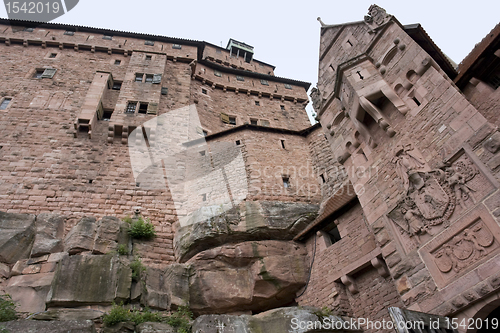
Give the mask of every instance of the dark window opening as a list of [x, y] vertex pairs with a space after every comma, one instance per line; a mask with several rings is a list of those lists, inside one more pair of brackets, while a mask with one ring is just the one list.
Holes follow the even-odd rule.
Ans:
[[122, 85], [122, 82], [114, 82], [112, 88], [112, 90], [120, 90]]
[[0, 106], [0, 110], [5, 110], [8, 106], [10, 103], [12, 99], [10, 98], [6, 98], [1, 102]]
[[114, 65], [120, 65], [121, 64], [121, 60], [115, 60]]
[[49, 56], [49, 58], [56, 58], [57, 54], [58, 53], [51, 53]]
[[33, 77], [33, 78], [37, 78], [37, 79], [41, 78], [44, 72], [44, 70], [42, 69], [37, 69], [34, 74]]
[[284, 176], [282, 177], [283, 183], [284, 188], [289, 188], [291, 187], [290, 180], [288, 176]]
[[284, 105], [280, 105], [281, 110], [285, 110], [285, 106]]
[[492, 75], [491, 76], [488, 80], [487, 83], [492, 86], [492, 88], [496, 90], [500, 85], [500, 71], [498, 71], [498, 72]]
[[241, 143], [241, 141], [240, 140], [236, 140], [236, 142], [235, 142], [238, 147]]
[[326, 180], [323, 173], [322, 175], [321, 173], [320, 177], [322, 181], [322, 183], [326, 183]]
[[209, 133], [205, 130], [202, 131], [204, 137], [206, 137], [208, 134]]
[[285, 146], [285, 140], [280, 140], [282, 148], [285, 149], [286, 149]]
[[127, 108], [125, 112], [126, 113], [132, 114], [135, 113], [137, 104], [137, 102], [129, 102], [127, 106]]
[[146, 55], [145, 58], [145, 60], [152, 60], [152, 55]]
[[34, 30], [34, 28], [31, 28], [27, 27], [29, 28], [24, 28], [24, 30], [22, 31], [29, 32], [33, 32]]
[[143, 80], [143, 74], [141, 73], [136, 73], [135, 78], [135, 82], [142, 82]]
[[183, 47], [179, 44], [173, 44], [172, 47], [174, 49], [180, 49]]
[[207, 195], [206, 194], [202, 194], [202, 201], [206, 201], [207, 197]]
[[203, 89], [201, 90], [203, 94], [207, 94], [207, 90], [205, 89]]
[[145, 82], [148, 83], [152, 83], [153, 81], [153, 74], [147, 74], [146, 77]]
[[422, 105], [421, 104], [417, 98], [416, 97], [412, 97], [412, 99], [417, 105], [418, 106]]
[[325, 231], [328, 235], [332, 244], [333, 244], [341, 240], [341, 238], [337, 225], [333, 224], [333, 225], [330, 230], [325, 230]]
[[161, 94], [163, 95], [167, 95], [168, 93], [168, 87], [162, 87], [161, 90]]
[[101, 38], [107, 40], [112, 40], [113, 38], [113, 36], [105, 35]]
[[260, 106], [260, 102], [259, 101], [255, 101], [255, 105], [258, 106]]
[[205, 151], [201, 151], [199, 152], [201, 156], [205, 156], [206, 152]]
[[269, 86], [269, 84], [267, 80], [261, 80], [261, 84], [264, 85]]
[[144, 44], [150, 46], [154, 46], [155, 42], [153, 41], [146, 40]]
[[136, 182], [136, 187], [140, 187], [140, 182]]
[[244, 78], [245, 77], [240, 76], [236, 76], [237, 81], [245, 81]]
[[91, 180], [90, 178], [88, 181], [89, 184], [92, 184], [93, 182], [92, 178]]
[[104, 110], [103, 113], [102, 120], [109, 121], [111, 118], [113, 111], [114, 110]]
[[148, 103], [140, 103], [138, 113], [145, 114], [147, 113], [148, 107]]
[[256, 119], [250, 119], [250, 124], [253, 125], [258, 125], [258, 120]]
[[285, 89], [292, 89], [292, 86], [289, 84], [284, 84]]
[[229, 124], [234, 125], [236, 125], [236, 119], [235, 117], [231, 117], [230, 115], [229, 120]]
[[74, 31], [65, 31], [64, 34], [65, 35], [73, 36], [75, 33]]

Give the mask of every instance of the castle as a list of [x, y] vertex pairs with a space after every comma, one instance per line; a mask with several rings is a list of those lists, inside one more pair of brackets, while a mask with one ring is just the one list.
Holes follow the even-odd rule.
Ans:
[[[254, 47], [231, 38], [225, 48], [199, 41], [66, 25], [0, 20], [1, 79], [0, 102], [0, 263], [1, 289], [12, 296], [20, 312], [35, 314], [32, 319], [85, 319], [89, 333], [112, 304], [122, 302], [166, 312], [187, 305], [196, 315], [193, 332], [294, 331], [291, 319], [328, 317], [313, 311], [327, 307], [339, 322], [361, 317], [379, 323], [420, 315], [492, 322], [498, 315], [500, 280], [500, 228], [498, 221], [500, 136], [495, 111], [500, 103], [500, 25], [495, 28], [456, 69], [419, 24], [405, 26], [374, 4], [362, 21], [336, 25], [321, 24], [321, 36], [318, 85], [310, 93], [319, 123], [311, 126], [305, 113], [310, 83], [274, 76], [274, 66], [254, 58]], [[127, 229], [136, 221], [152, 222], [157, 235], [150, 240], [133, 239]], [[344, 332], [390, 332], [394, 329], [373, 327], [344, 328]], [[130, 262], [140, 260], [145, 269], [135, 272]], [[472, 327], [454, 327], [459, 332], [484, 332]]]

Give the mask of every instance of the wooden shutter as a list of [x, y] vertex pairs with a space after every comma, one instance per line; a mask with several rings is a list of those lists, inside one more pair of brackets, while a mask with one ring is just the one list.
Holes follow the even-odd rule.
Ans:
[[230, 123], [229, 116], [226, 114], [224, 113], [222, 113], [220, 114], [222, 122], [226, 123]]
[[147, 110], [147, 114], [155, 114], [155, 116], [158, 112], [158, 103], [149, 103], [148, 106]]
[[57, 70], [58, 69], [54, 69], [50, 68], [49, 69], [45, 69], [42, 75], [41, 74], [41, 78], [52, 78], [55, 74]]

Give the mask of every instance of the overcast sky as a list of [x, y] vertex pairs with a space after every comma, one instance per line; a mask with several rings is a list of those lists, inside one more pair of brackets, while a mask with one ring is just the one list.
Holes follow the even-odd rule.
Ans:
[[[305, 1], [263, 1], [259, 0], [249, 1], [236, 0], [226, 1], [209, 0], [197, 1], [142, 0], [138, 1], [122, 0], [80, 0], [75, 8], [53, 22], [160, 35], [205, 41], [225, 47], [230, 37], [254, 46], [255, 58], [276, 66], [275, 75], [311, 82], [314, 87], [317, 81], [317, 72], [320, 26], [316, 19], [319, 15], [326, 24], [337, 24], [362, 20], [374, 0], [328, 1], [309, 0]], [[398, 19], [403, 24], [420, 23], [438, 46], [458, 64], [472, 49], [500, 20], [500, 1], [496, 0], [455, 1], [429, 0], [412, 1], [378, 0], [376, 3]], [[0, 7], [0, 17], [7, 17], [5, 7]]]

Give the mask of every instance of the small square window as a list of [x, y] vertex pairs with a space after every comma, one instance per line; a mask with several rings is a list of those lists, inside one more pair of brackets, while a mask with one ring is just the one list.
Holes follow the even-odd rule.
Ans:
[[142, 101], [139, 105], [139, 108], [138, 113], [145, 114], [147, 113], [148, 107], [148, 103], [144, 103]]
[[241, 141], [240, 140], [236, 140], [235, 142], [237, 146], [241, 145]]
[[34, 30], [34, 28], [27, 27], [26, 29], [25, 27], [23, 31], [28, 32], [33, 32]]
[[287, 89], [292, 89], [292, 86], [289, 84], [284, 84], [284, 87]]
[[113, 110], [104, 110], [103, 113], [102, 119], [100, 120], [108, 121], [110, 120], [113, 112]]
[[284, 188], [289, 188], [291, 187], [290, 180], [288, 176], [284, 176], [282, 177], [283, 183]]
[[202, 131], [204, 137], [206, 137], [208, 134], [209, 133], [205, 130]]
[[137, 104], [137, 102], [129, 102], [127, 106], [127, 108], [125, 112], [126, 113], [132, 114], [135, 113]]
[[146, 40], [144, 44], [150, 46], [154, 46], [155, 42], [153, 41]]
[[240, 76], [236, 76], [237, 81], [245, 81], [244, 78], [245, 77]]
[[173, 44], [172, 47], [174, 49], [182, 49], [182, 46], [179, 44]]
[[258, 125], [258, 120], [256, 119], [250, 119], [250, 124], [253, 125]]
[[144, 74], [140, 73], [136, 73], [135, 78], [135, 82], [142, 82], [143, 80], [143, 78]]
[[202, 201], [206, 201], [207, 199], [207, 195], [205, 194], [200, 195], [202, 196]]
[[73, 31], [66, 31], [65, 30], [64, 35], [72, 36], [76, 33]]
[[120, 65], [121, 64], [121, 60], [117, 60], [119, 59], [115, 60], [114, 65]]
[[260, 101], [255, 101], [255, 105], [258, 106], [260, 106]]
[[146, 55], [145, 58], [145, 60], [151, 60], [152, 59], [152, 55]]
[[112, 88], [112, 90], [120, 90], [122, 85], [122, 82], [114, 82]]
[[267, 80], [261, 80], [261, 84], [264, 85], [269, 86], [269, 84]]
[[167, 95], [168, 93], [168, 87], [162, 87], [161, 90], [161, 94], [163, 95]]
[[215, 76], [219, 77], [223, 76], [221, 74], [221, 72], [220, 72], [216, 70], [215, 69], [214, 74]]
[[57, 53], [51, 53], [49, 56], [49, 58], [56, 58], [57, 57]]
[[207, 94], [207, 90], [202, 88], [201, 91], [203, 94]]
[[333, 222], [332, 225], [331, 225], [325, 229], [325, 231], [329, 237], [330, 242], [332, 245], [336, 243], [341, 240], [341, 238], [337, 225], [336, 226]]
[[285, 110], [285, 106], [284, 105], [280, 105], [281, 110]]
[[4, 98], [0, 104], [0, 110], [6, 110], [12, 99], [10, 98]]
[[153, 81], [153, 79], [154, 75], [152, 74], [146, 74], [146, 77], [145, 82], [148, 83], [152, 83]]
[[236, 125], [236, 117], [229, 116], [229, 124], [234, 125]]
[[114, 37], [109, 35], [105, 35], [101, 38], [107, 40], [112, 40], [113, 38]]

